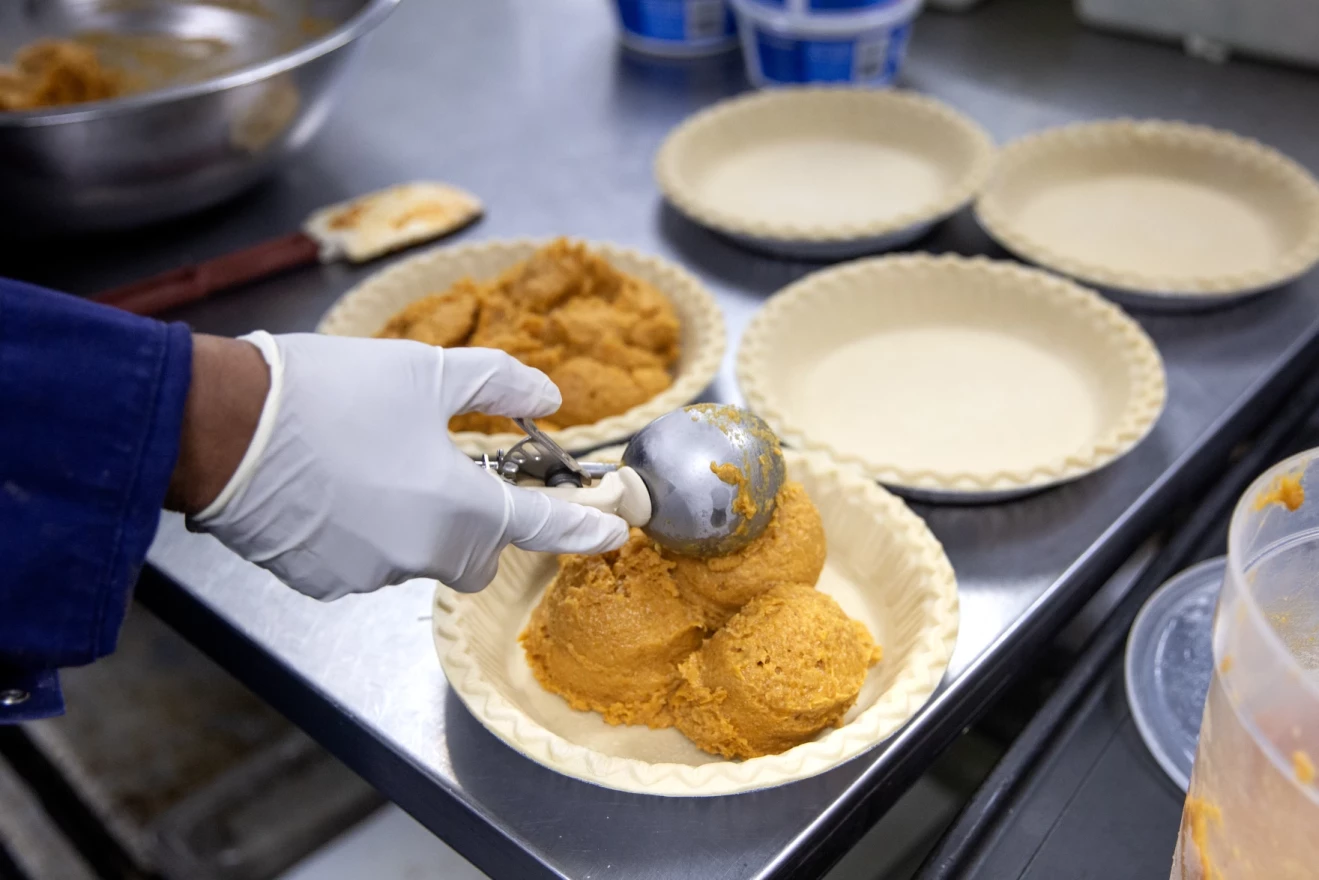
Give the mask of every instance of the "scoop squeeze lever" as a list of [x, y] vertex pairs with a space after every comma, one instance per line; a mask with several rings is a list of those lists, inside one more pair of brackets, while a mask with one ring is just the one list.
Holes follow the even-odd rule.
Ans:
[[527, 487], [554, 497], [619, 516], [631, 527], [645, 528], [652, 518], [652, 503], [646, 486], [636, 471], [624, 465], [617, 470], [608, 472], [588, 486]]

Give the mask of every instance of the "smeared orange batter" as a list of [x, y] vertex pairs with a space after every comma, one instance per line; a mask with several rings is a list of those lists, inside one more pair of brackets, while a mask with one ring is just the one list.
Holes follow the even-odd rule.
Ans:
[[1255, 499], [1253, 506], [1256, 511], [1262, 510], [1270, 504], [1279, 504], [1283, 506], [1289, 511], [1295, 511], [1303, 505], [1305, 500], [1305, 494], [1300, 474], [1282, 475], [1274, 479], [1269, 488]]
[[870, 666], [879, 661], [881, 654], [863, 625], [849, 618], [832, 598], [808, 585], [785, 583], [751, 600], [679, 667], [683, 679], [672, 699], [675, 726], [702, 749], [729, 758], [750, 758], [784, 751], [809, 740], [826, 728], [839, 726], [847, 710], [855, 703]]
[[759, 508], [751, 494], [749, 485], [750, 481], [746, 473], [734, 464], [711, 462], [710, 469], [723, 482], [737, 488], [737, 493], [731, 509], [740, 516], [749, 520], [757, 514]]
[[[582, 244], [559, 239], [487, 283], [464, 278], [446, 290], [413, 302], [389, 320], [376, 336], [411, 339], [443, 347], [468, 346], [497, 348], [548, 374], [562, 392], [563, 404], [558, 412], [538, 424], [552, 430], [599, 421], [642, 404], [672, 385], [670, 371], [680, 355], [680, 325], [671, 302], [649, 283], [619, 271]], [[518, 432], [510, 419], [476, 413], [457, 416], [450, 423], [451, 430], [491, 433]]]
[[[701, 403], [689, 405], [685, 408], [693, 421], [703, 421], [719, 430], [734, 441], [733, 445], [738, 447], [742, 446], [742, 434], [747, 433], [772, 450], [781, 450], [780, 438], [762, 423], [750, 422], [744, 418], [742, 413], [738, 408], [725, 404]], [[770, 460], [762, 456], [760, 461], [753, 464], [760, 467], [770, 466]]]
[[1304, 750], [1296, 750], [1292, 756], [1293, 769], [1297, 781], [1304, 785], [1308, 785], [1314, 782], [1316, 774], [1315, 766], [1309, 755]]
[[1204, 880], [1221, 880], [1222, 874], [1213, 863], [1209, 853], [1209, 841], [1210, 823], [1221, 823], [1222, 816], [1221, 811], [1217, 806], [1204, 799], [1189, 795], [1184, 806], [1184, 821], [1189, 823], [1191, 838], [1196, 850]]

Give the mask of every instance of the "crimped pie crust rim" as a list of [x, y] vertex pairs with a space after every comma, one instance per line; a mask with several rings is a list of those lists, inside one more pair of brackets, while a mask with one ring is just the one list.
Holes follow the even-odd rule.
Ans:
[[[993, 171], [975, 206], [976, 218], [989, 235], [1014, 254], [1033, 263], [1104, 288], [1173, 299], [1182, 296], [1232, 296], [1274, 288], [1303, 275], [1319, 261], [1319, 182], [1300, 164], [1259, 141], [1211, 127], [1172, 121], [1122, 119], [1066, 125], [1025, 136], [1002, 147]], [[1248, 271], [1194, 275], [1141, 273], [1120, 269], [1063, 254], [1051, 245], [1019, 227], [1012, 212], [999, 202], [1001, 182], [1010, 174], [1027, 173], [1042, 155], [1097, 143], [1148, 143], [1214, 153], [1242, 164], [1257, 173], [1281, 179], [1304, 207], [1308, 217], [1305, 235], [1291, 250], [1271, 266]]]
[[776, 786], [822, 773], [882, 742], [915, 715], [938, 688], [955, 649], [959, 620], [956, 578], [944, 550], [926, 524], [899, 499], [859, 473], [819, 454], [784, 450], [790, 462], [798, 462], [816, 478], [834, 480], [846, 494], [860, 496], [877, 520], [911, 551], [914, 566], [922, 573], [928, 594], [923, 601], [927, 623], [902, 673], [880, 697], [854, 720], [820, 738], [776, 755], [741, 761], [716, 761], [697, 766], [671, 763], [653, 763], [607, 755], [570, 742], [541, 726], [504, 698], [485, 677], [469, 646], [463, 627], [464, 596], [437, 584], [433, 617], [433, 636], [439, 659], [452, 689], [483, 725], [512, 748], [558, 772], [613, 789], [666, 796], [716, 796]]
[[[723, 315], [715, 299], [695, 276], [675, 263], [625, 247], [602, 242], [574, 240], [585, 245], [624, 272], [618, 261], [645, 265], [659, 281], [655, 286], [675, 304], [686, 337], [689, 323], [704, 342], [695, 351], [685, 351], [671, 386], [656, 396], [626, 412], [586, 425], [581, 425], [550, 433], [561, 446], [571, 451], [581, 451], [624, 440], [661, 415], [690, 403], [708, 387], [718, 373], [727, 346]], [[375, 333], [396, 309], [391, 309], [380, 318], [380, 302], [396, 299], [392, 292], [400, 287], [416, 293], [408, 301], [436, 292], [436, 284], [427, 280], [438, 267], [449, 267], [465, 262], [482, 263], [497, 272], [529, 256], [536, 249], [554, 240], [521, 238], [438, 247], [399, 261], [369, 276], [338, 299], [319, 322], [317, 332], [338, 335], [365, 336]], [[466, 454], [494, 454], [522, 439], [520, 434], [504, 433], [457, 432], [449, 435]]]
[[[876, 238], [945, 219], [970, 202], [989, 178], [995, 153], [993, 139], [979, 124], [951, 107], [932, 98], [907, 91], [790, 87], [731, 98], [692, 115], [667, 135], [655, 158], [655, 176], [659, 189], [673, 205], [700, 224], [731, 235], [771, 241], [826, 243], [855, 241]], [[962, 137], [973, 149], [973, 158], [960, 177], [937, 198], [899, 215], [876, 221], [801, 224], [750, 218], [709, 203], [684, 177], [678, 167], [683, 148], [694, 135], [721, 126], [736, 126], [740, 114], [759, 112], [790, 112], [811, 101], [828, 102], [832, 105], [855, 105], [855, 112], [874, 114], [895, 106], [942, 121], [951, 137]]]
[[[1059, 276], [1010, 262], [952, 255], [913, 254], [870, 258], [815, 272], [775, 294], [753, 318], [743, 336], [737, 356], [737, 380], [750, 408], [766, 420], [786, 444], [826, 454], [841, 462], [861, 469], [873, 478], [894, 488], [944, 493], [1012, 492], [1039, 489], [1075, 479], [1101, 468], [1129, 452], [1150, 432], [1161, 414], [1166, 398], [1166, 376], [1157, 348], [1138, 323], [1096, 293]], [[1090, 322], [1096, 330], [1118, 342], [1135, 387], [1115, 425], [1084, 450], [1030, 468], [979, 473], [913, 469], [844, 452], [823, 438], [795, 424], [776, 402], [774, 393], [764, 380], [766, 362], [782, 354], [771, 350], [767, 340], [771, 328], [803, 308], [813, 312], [835, 308], [824, 301], [831, 297], [882, 295], [865, 282], [877, 273], [943, 271], [984, 272], [1010, 276], [1024, 295], [1049, 298]]]

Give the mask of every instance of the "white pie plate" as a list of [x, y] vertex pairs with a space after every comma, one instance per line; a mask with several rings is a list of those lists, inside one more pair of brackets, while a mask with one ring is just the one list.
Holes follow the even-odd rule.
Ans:
[[1065, 126], [1028, 136], [1004, 147], [975, 210], [984, 229], [1014, 255], [1101, 288], [1117, 301], [1138, 307], [1177, 310], [1225, 305], [1281, 285], [1309, 271], [1319, 259], [1319, 183], [1299, 164], [1257, 142], [1226, 132], [1174, 122], [1117, 120]]
[[994, 154], [992, 139], [976, 123], [938, 101], [909, 92], [830, 88], [788, 88], [729, 99], [692, 116], [669, 135], [655, 157], [657, 183], [667, 199], [689, 217], [750, 247], [780, 255], [810, 259], [836, 259], [900, 247], [915, 240], [970, 201], [987, 178]]
[[[506, 550], [496, 580], [481, 593], [464, 595], [438, 585], [433, 616], [434, 642], [450, 686], [471, 712], [495, 736], [538, 763], [569, 776], [614, 789], [665, 796], [723, 795], [775, 786], [822, 773], [882, 742], [917, 712], [939, 685], [952, 654], [958, 629], [958, 603], [955, 576], [944, 551], [929, 529], [903, 502], [860, 474], [818, 455], [786, 452], [790, 478], [801, 482], [821, 512], [828, 543], [827, 561], [818, 587], [835, 598], [849, 615], [863, 622], [884, 650], [883, 660], [873, 668], [843, 726], [782, 754], [732, 762], [700, 751], [675, 729], [611, 726], [595, 713], [572, 710], [563, 699], [544, 690], [533, 676], [517, 638], [557, 569], [554, 556]], [[620, 449], [597, 455], [618, 457]]]
[[[549, 434], [563, 447], [575, 453], [624, 440], [661, 415], [690, 403], [714, 380], [723, 358], [726, 342], [723, 316], [714, 298], [694, 275], [672, 262], [611, 244], [587, 242], [587, 246], [617, 269], [651, 283], [672, 302], [681, 326], [681, 351], [670, 388], [626, 412], [591, 424], [572, 427]], [[372, 275], [342, 296], [323, 317], [316, 331], [342, 336], [372, 336], [406, 304], [445, 289], [466, 276], [478, 280], [491, 279], [550, 242], [543, 240], [492, 241], [437, 248], [400, 261]], [[462, 451], [473, 455], [494, 454], [513, 445], [523, 435], [459, 432], [451, 435]]]
[[916, 254], [868, 259], [816, 272], [776, 294], [749, 324], [738, 353], [737, 378], [748, 403], [789, 445], [828, 453], [911, 498], [966, 503], [1002, 500], [1078, 478], [1108, 464], [1131, 450], [1152, 428], [1164, 406], [1165, 376], [1157, 349], [1136, 322], [1095, 293], [1049, 273], [984, 258]]

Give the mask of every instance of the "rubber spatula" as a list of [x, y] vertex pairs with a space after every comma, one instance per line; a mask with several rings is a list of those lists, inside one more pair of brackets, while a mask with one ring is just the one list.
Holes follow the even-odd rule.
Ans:
[[438, 182], [409, 182], [320, 209], [310, 216], [301, 230], [244, 249], [101, 292], [91, 299], [141, 315], [158, 314], [216, 293], [300, 267], [343, 259], [357, 264], [452, 233], [475, 222], [482, 215], [482, 205], [476, 197], [456, 187]]

